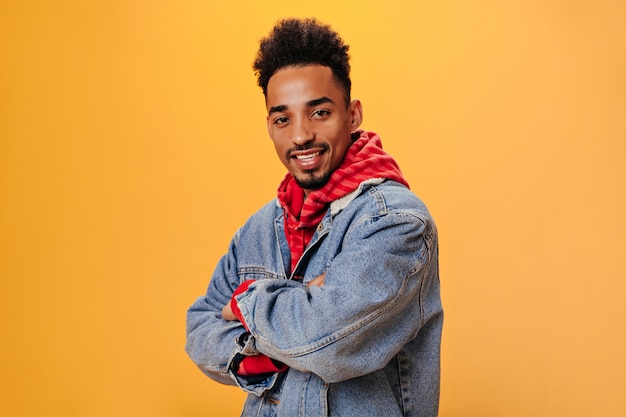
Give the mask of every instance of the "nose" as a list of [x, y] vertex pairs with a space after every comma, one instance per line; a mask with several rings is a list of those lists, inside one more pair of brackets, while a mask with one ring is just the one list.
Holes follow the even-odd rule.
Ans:
[[293, 121], [293, 125], [292, 138], [293, 143], [297, 145], [303, 145], [309, 142], [314, 140], [314, 132], [313, 134], [308, 118], [302, 117]]

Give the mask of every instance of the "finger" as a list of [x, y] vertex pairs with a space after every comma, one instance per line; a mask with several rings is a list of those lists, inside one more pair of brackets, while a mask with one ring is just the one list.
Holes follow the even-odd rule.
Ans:
[[307, 283], [307, 287], [316, 286], [322, 287], [324, 283], [326, 273], [324, 273], [319, 276], [313, 279]]

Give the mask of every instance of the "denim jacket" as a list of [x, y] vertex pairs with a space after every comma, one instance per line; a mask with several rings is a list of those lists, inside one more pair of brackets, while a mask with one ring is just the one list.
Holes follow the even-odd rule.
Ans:
[[[374, 179], [363, 182], [356, 191], [332, 203], [293, 273], [289, 275], [290, 253], [285, 236], [283, 211], [275, 199], [256, 212], [236, 233], [226, 254], [221, 258], [211, 279], [207, 293], [193, 304], [188, 311], [186, 351], [201, 370], [217, 382], [238, 386], [249, 394], [241, 416], [270, 417], [352, 417], [437, 416], [438, 410], [440, 375], [440, 346], [443, 318], [438, 271], [438, 244], [436, 227], [425, 205], [407, 188], [391, 180]], [[252, 377], [238, 376], [230, 366], [237, 355], [253, 355], [262, 353], [289, 366], [285, 372]], [[236, 297], [249, 332], [237, 321], [226, 321], [221, 318], [221, 310], [241, 283], [249, 279], [257, 280], [244, 292]], [[324, 285], [307, 287], [306, 282], [326, 272]], [[293, 280], [293, 276], [304, 276], [302, 281]]]

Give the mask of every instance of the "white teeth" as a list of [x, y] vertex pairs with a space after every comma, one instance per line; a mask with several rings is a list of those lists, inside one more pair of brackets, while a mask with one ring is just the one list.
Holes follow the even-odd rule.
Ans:
[[320, 152], [316, 152], [316, 153], [305, 155], [300, 155], [296, 156], [297, 159], [301, 161], [309, 161], [320, 154]]

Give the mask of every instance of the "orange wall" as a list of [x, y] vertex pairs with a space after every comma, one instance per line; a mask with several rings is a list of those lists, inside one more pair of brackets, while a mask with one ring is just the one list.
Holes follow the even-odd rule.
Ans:
[[283, 172], [265, 132], [263, 99], [250, 67], [259, 40], [279, 17], [313, 15], [334, 26], [352, 47], [354, 96], [364, 101], [365, 127], [381, 134], [385, 147], [396, 156], [415, 191], [428, 203], [440, 227], [441, 273], [446, 316], [443, 350], [441, 417], [625, 416], [623, 390], [625, 338], [626, 134], [626, 8], [621, 1], [569, 2], [555, 0], [375, 2], [259, 2], [155, 1], [22, 1], [0, 1], [0, 320], [2, 326], [0, 416], [153, 417], [237, 416], [244, 396], [235, 389], [208, 381], [183, 354], [185, 310], [204, 291], [211, 272], [234, 230], [256, 208], [271, 197]]

